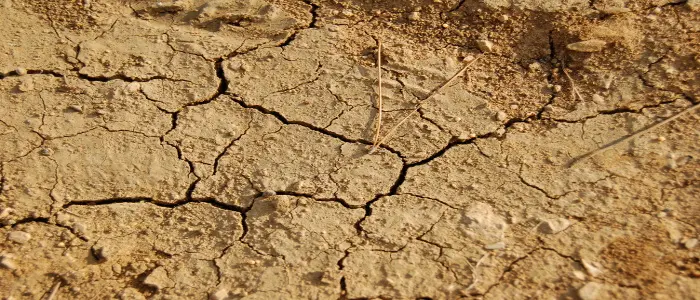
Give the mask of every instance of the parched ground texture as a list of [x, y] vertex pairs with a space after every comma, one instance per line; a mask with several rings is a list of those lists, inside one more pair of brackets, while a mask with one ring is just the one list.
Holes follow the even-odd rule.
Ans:
[[[699, 299], [700, 295], [700, 126], [700, 5], [698, 0], [408, 0], [402, 1], [338, 0], [67, 0], [45, 1], [1, 0], [0, 8], [0, 285], [3, 299], [457, 299]], [[376, 109], [378, 41], [382, 42], [384, 133], [471, 59], [477, 58], [465, 75], [430, 99], [377, 151], [369, 155], [377, 113]], [[682, 116], [588, 158], [584, 155], [681, 112]]]

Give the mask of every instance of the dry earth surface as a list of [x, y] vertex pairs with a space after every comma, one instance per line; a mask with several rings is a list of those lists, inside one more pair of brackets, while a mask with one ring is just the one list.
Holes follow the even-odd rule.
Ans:
[[[6, 299], [482, 299], [700, 299], [700, 128], [700, 1], [696, 0], [351, 0], [62, 0], [46, 1], [0, 0], [0, 295]], [[379, 150], [369, 155], [376, 115], [378, 41], [382, 42], [384, 133], [468, 61], [478, 58], [463, 76], [426, 102]], [[679, 113], [679, 117], [589, 157], [585, 155]]]

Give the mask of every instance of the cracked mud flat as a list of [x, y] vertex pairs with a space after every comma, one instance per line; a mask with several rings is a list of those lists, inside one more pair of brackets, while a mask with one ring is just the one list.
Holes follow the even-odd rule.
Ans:
[[[44, 1], [3, 0], [0, 21], [0, 250], [0, 295], [6, 299], [279, 299], [697, 299], [700, 294], [700, 173], [700, 113], [691, 110], [700, 100], [700, 5], [699, 1], [643, 0], [328, 1], [324, 0]], [[384, 132], [404, 117], [421, 99], [460, 69], [465, 58], [480, 56], [465, 76], [432, 98], [378, 151], [368, 156], [376, 115], [376, 62], [378, 39], [383, 43]], [[682, 117], [572, 164], [578, 158], [683, 111]], [[488, 51], [480, 39], [494, 43]]]

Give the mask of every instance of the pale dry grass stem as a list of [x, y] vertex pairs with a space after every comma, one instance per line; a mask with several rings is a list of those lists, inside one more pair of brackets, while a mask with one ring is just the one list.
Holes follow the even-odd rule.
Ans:
[[61, 281], [59, 280], [53, 285], [47, 297], [46, 296], [46, 300], [52, 300], [54, 299], [61, 284]]
[[575, 101], [577, 97], [582, 101], [585, 99], [583, 98], [575, 84], [574, 80], [572, 78], [566, 70], [566, 68], [562, 68], [562, 70], [565, 75], [569, 81], [571, 85], [572, 91], [572, 96], [574, 100]]
[[578, 157], [574, 159], [569, 163], [569, 168], [580, 162], [586, 159], [594, 156], [605, 151], [610, 148], [614, 146], [624, 142], [635, 138], [643, 134], [677, 119], [682, 116], [700, 107], [700, 103], [693, 105], [678, 113], [668, 118], [656, 123], [641, 129], [634, 133], [623, 137], [609, 143], [594, 151], [585, 154]]
[[389, 139], [394, 132], [414, 114], [418, 112], [421, 107], [431, 98], [438, 94], [442, 89], [449, 85], [460, 76], [465, 73], [467, 69], [479, 59], [482, 56], [480, 55], [475, 58], [469, 62], [465, 64], [462, 68], [446, 81], [442, 84], [432, 90], [427, 96], [420, 100], [413, 110], [406, 115], [402, 120], [395, 125], [377, 142], [373, 146], [368, 153], [370, 154], [374, 153], [379, 147]]
[[381, 60], [382, 44], [381, 40], [378, 40], [378, 53], [377, 57], [378, 83], [378, 101], [377, 99], [378, 110], [377, 123], [373, 140], [373, 148], [376, 147], [379, 140], [381, 129], [383, 114], [383, 106], [382, 83], [382, 77]]

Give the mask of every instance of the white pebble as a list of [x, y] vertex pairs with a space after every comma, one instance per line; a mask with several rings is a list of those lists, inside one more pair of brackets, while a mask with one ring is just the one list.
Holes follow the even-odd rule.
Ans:
[[215, 292], [210, 295], [210, 299], [213, 300], [223, 300], [228, 298], [229, 296], [229, 290], [224, 288], [220, 288], [222, 289], [219, 289]]
[[21, 231], [13, 231], [7, 234], [9, 235], [7, 236], [8, 240], [12, 241], [19, 244], [23, 244], [27, 242], [31, 239], [31, 235], [29, 233]]
[[83, 109], [81, 105], [72, 105], [68, 106], [68, 109], [74, 112], [82, 113], [83, 111]]
[[11, 257], [3, 255], [4, 256], [0, 257], [0, 266], [7, 269], [12, 270], [13, 270], [17, 269], [17, 265], [16, 263]]
[[602, 288], [602, 284], [595, 282], [588, 282], [588, 283], [578, 290], [578, 295], [580, 299], [585, 300], [590, 300], [599, 299], [599, 295]]
[[697, 246], [698, 242], [698, 239], [695, 238], [687, 240], [684, 244], [685, 248], [690, 249], [692, 249]]
[[605, 100], [602, 96], [598, 94], [594, 94], [593, 96], [592, 94], [592, 99], [595, 103], [599, 104], [603, 104], [605, 101]]
[[15, 69], [15, 71], [19, 76], [23, 76], [27, 74], [27, 70], [24, 68], [20, 68], [22, 67]]
[[540, 227], [540, 231], [547, 234], [555, 234], [560, 232], [564, 230], [569, 227], [572, 223], [568, 219], [560, 218], [556, 220], [547, 220], [542, 223]]
[[507, 118], [507, 114], [505, 112], [501, 111], [499, 111], [496, 115], [496, 119], [499, 121], [505, 121]]
[[554, 91], [557, 92], [557, 93], [562, 91], [562, 86], [560, 85], [554, 85]]
[[502, 16], [501, 14], [498, 18], [501, 22], [505, 22], [509, 20], [510, 17], [508, 15], [504, 14]]
[[420, 13], [416, 11], [412, 12], [411, 12], [408, 17], [409, 20], [414, 21], [420, 20]]
[[499, 242], [487, 245], [485, 247], [486, 250], [498, 250], [506, 248], [506, 244], [503, 242], [501, 241]]
[[602, 272], [600, 264], [593, 262], [591, 262], [585, 259], [582, 259], [581, 261], [588, 274], [594, 277], [596, 277], [601, 274], [604, 273]]
[[14, 210], [11, 208], [3, 208], [0, 212], [0, 219], [4, 219], [10, 216], [10, 215]]
[[138, 92], [141, 88], [141, 86], [139, 82], [131, 82], [126, 86], [126, 90], [130, 93], [134, 93]]
[[354, 16], [354, 12], [353, 14], [352, 10], [348, 9], [344, 9], [341, 13], [342, 13], [342, 15], [346, 17], [350, 17]]

